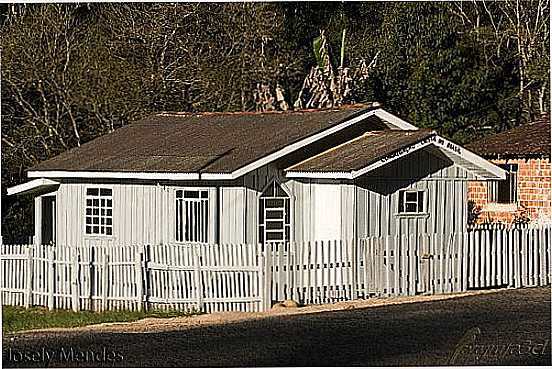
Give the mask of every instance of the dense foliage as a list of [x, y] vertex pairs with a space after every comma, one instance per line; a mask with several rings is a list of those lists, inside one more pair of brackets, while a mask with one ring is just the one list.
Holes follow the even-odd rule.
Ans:
[[311, 67], [317, 64], [312, 42], [323, 29], [327, 38], [332, 65], [338, 65], [341, 54], [343, 29], [347, 31], [343, 56], [345, 66], [355, 68], [368, 63], [371, 67], [352, 93], [355, 102], [379, 101], [390, 111], [425, 127], [430, 127], [460, 143], [522, 123], [549, 109], [549, 10], [547, 1], [531, 0], [522, 2], [434, 3], [318, 3], [144, 4], [136, 3], [3, 5], [0, 32], [2, 52], [2, 234], [8, 238], [31, 233], [31, 199], [5, 197], [5, 188], [25, 180], [24, 170], [36, 163], [153, 112], [166, 110], [189, 111], [239, 111], [256, 109], [256, 92], [262, 83], [268, 90], [281, 85], [289, 107], [293, 104]]

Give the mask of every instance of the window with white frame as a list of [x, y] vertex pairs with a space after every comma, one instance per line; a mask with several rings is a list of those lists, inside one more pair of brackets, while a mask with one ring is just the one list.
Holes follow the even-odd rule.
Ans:
[[208, 190], [176, 190], [176, 234], [175, 238], [177, 242], [200, 242], [204, 243], [208, 242]]
[[425, 191], [413, 190], [399, 190], [398, 214], [415, 214], [424, 213], [425, 209], [424, 204]]
[[87, 188], [86, 193], [86, 205], [85, 210], [86, 214], [85, 219], [85, 233], [88, 235], [102, 235], [111, 236], [113, 233], [113, 208], [112, 189], [106, 188]]
[[260, 196], [259, 201], [259, 243], [285, 243], [290, 241], [291, 220], [290, 211], [290, 197], [276, 181], [272, 181]]

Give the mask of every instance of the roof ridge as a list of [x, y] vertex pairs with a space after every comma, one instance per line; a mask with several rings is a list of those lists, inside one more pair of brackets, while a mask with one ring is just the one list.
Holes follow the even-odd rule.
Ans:
[[326, 112], [365, 108], [366, 109], [373, 109], [382, 108], [383, 104], [376, 102], [371, 102], [369, 103], [364, 103], [348, 104], [334, 107], [291, 110], [282, 111], [278, 110], [264, 111], [244, 111], [222, 112], [189, 112], [167, 111], [163, 111], [153, 114], [155, 116], [176, 116], [180, 117], [195, 116], [214, 116], [221, 115], [219, 116], [232, 115], [265, 115], [272, 114], [299, 114], [317, 112]]

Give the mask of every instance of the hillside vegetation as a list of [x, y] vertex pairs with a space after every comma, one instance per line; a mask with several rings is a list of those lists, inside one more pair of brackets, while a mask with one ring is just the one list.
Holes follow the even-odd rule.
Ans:
[[226, 4], [204, 3], [153, 4], [147, 3], [59, 4], [5, 4], [1, 6], [0, 41], [2, 52], [2, 235], [8, 240], [32, 233], [32, 202], [30, 198], [6, 198], [5, 188], [25, 181], [24, 171], [34, 164], [151, 113], [159, 111], [256, 111], [311, 106], [320, 107], [355, 102], [379, 101], [391, 112], [461, 143], [523, 123], [549, 109], [549, 3], [543, 0], [517, 1], [498, 2], [400, 3], [232, 3]]

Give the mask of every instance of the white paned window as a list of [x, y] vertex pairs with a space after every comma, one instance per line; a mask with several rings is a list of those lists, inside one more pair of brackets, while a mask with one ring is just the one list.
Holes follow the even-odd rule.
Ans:
[[85, 233], [88, 235], [102, 235], [111, 236], [113, 233], [113, 208], [112, 189], [104, 188], [89, 188], [86, 190], [85, 225]]
[[424, 213], [424, 197], [425, 193], [424, 191], [410, 190], [400, 190], [399, 192], [398, 213], [403, 214], [411, 214]]
[[176, 190], [176, 236], [175, 238], [177, 242], [200, 242], [204, 243], [208, 242], [208, 190]]
[[267, 187], [260, 197], [259, 202], [259, 243], [282, 243], [289, 242], [290, 238], [290, 198], [280, 185], [274, 181]]

